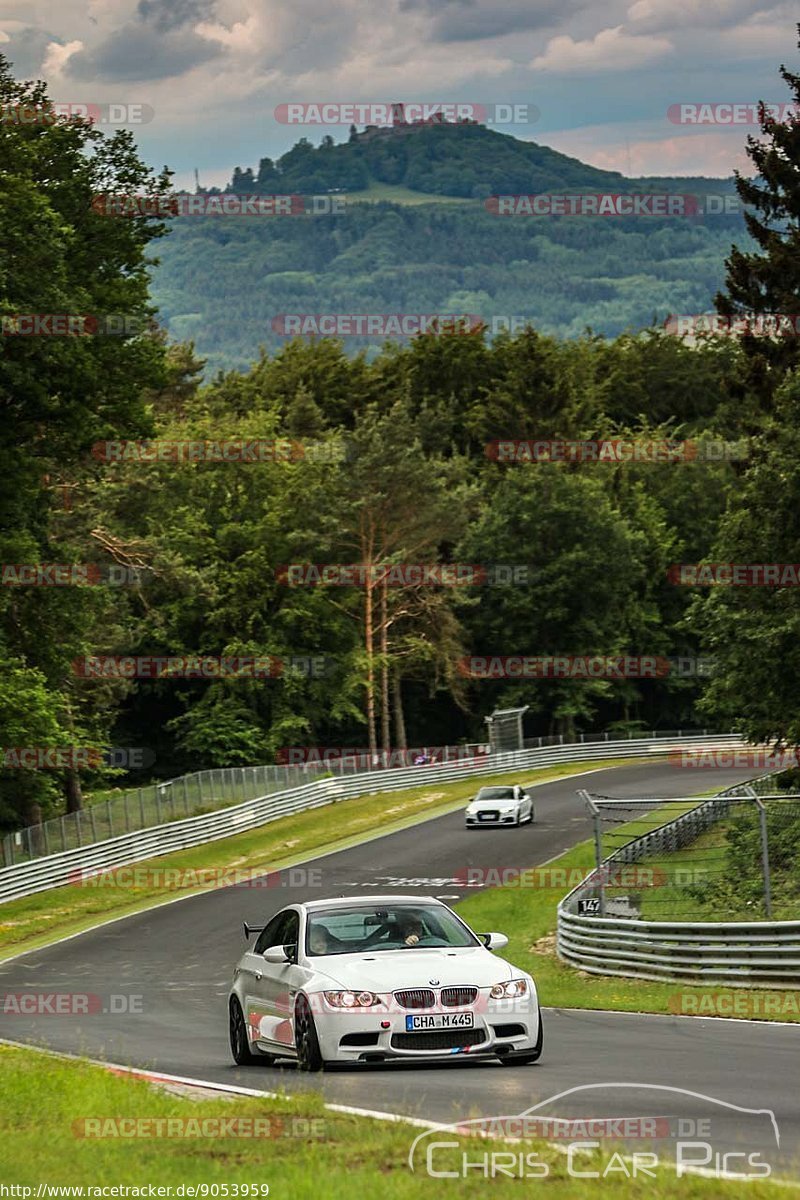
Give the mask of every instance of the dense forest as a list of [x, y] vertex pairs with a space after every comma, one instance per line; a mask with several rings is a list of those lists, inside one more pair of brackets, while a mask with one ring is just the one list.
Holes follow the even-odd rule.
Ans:
[[[81, 119], [0, 127], [0, 317], [29, 313], [127, 313], [140, 324], [125, 336], [3, 337], [0, 361], [0, 562], [0, 725], [5, 756], [16, 746], [148, 747], [159, 777], [205, 766], [272, 762], [283, 746], [395, 745], [483, 740], [485, 715], [498, 706], [527, 704], [530, 733], [712, 725], [800, 743], [798, 591], [793, 587], [696, 588], [676, 582], [675, 563], [797, 562], [800, 543], [797, 456], [800, 398], [796, 336], [679, 339], [662, 330], [556, 339], [544, 321], [510, 335], [454, 324], [361, 354], [330, 339], [292, 341], [248, 367], [218, 372], [204, 383], [201, 351], [154, 328], [149, 282], [153, 246], [183, 258], [199, 293], [209, 273], [239, 296], [228, 314], [219, 293], [210, 296], [218, 322], [243, 323], [264, 280], [258, 256], [281, 253], [285, 275], [303, 274], [313, 312], [334, 301], [312, 252], [290, 238], [298, 223], [207, 222], [201, 237], [146, 215], [113, 221], [93, 210], [92, 197], [101, 192], [169, 193], [169, 178], [146, 169], [128, 132], [106, 137]], [[637, 247], [665, 267], [653, 287], [672, 311], [685, 311], [700, 298], [673, 263], [676, 237], [697, 238], [697, 256], [722, 314], [800, 312], [800, 124], [768, 121], [750, 149], [758, 178], [737, 181], [748, 227], [717, 272], [706, 226], [638, 232], [602, 226], [634, 271]], [[433, 211], [364, 206], [347, 226], [324, 228], [343, 275], [375, 278], [377, 304], [403, 250], [409, 259], [408, 290], [386, 309], [430, 312], [436, 296], [424, 287], [441, 269], [424, 261], [425, 246], [458, 259], [459, 307], [471, 312], [478, 225]], [[529, 223], [495, 222], [493, 267], [521, 301], [551, 309], [570, 288], [583, 314], [600, 299], [576, 268], [594, 253], [610, 265], [614, 254], [579, 221], [544, 240]], [[475, 656], [622, 655], [712, 659], [714, 674], [662, 672], [655, 678], [476, 678], [463, 664]], [[111, 778], [106, 767], [19, 768], [6, 757], [0, 773], [0, 822], [7, 828], [82, 804], [82, 792]], [[85, 667], [99, 656], [256, 658], [279, 664], [264, 677], [188, 678], [166, 666], [147, 679]], [[502, 460], [496, 442], [642, 441], [678, 448], [666, 461]], [[385, 582], [386, 569], [401, 564], [484, 567], [468, 583]], [[364, 580], [343, 587], [292, 583], [290, 564], [360, 564]], [[45, 91], [15, 82], [0, 58], [0, 101], [44, 104]], [[83, 564], [85, 571], [29, 572], [24, 565]], [[267, 447], [217, 462], [219, 446]], [[228, 276], [203, 249], [212, 239], [224, 253]], [[526, 567], [511, 584], [497, 566]], [[800, 101], [800, 77], [782, 73]]]
[[[260, 346], [275, 354], [285, 346], [283, 314], [475, 314], [486, 321], [489, 336], [530, 323], [542, 333], [559, 338], [578, 338], [588, 330], [609, 337], [664, 323], [671, 314], [698, 314], [710, 311], [732, 239], [747, 241], [739, 214], [713, 216], [704, 221], [672, 217], [496, 217], [479, 203], [413, 205], [382, 202], [349, 204], [342, 213], [294, 218], [247, 218], [189, 217], [175, 220], [158, 253], [162, 263], [154, 273], [153, 297], [172, 338], [194, 340], [211, 376], [217, 369], [246, 369]], [[345, 340], [349, 354], [365, 349], [371, 359], [380, 351], [382, 338], [352, 335]]]

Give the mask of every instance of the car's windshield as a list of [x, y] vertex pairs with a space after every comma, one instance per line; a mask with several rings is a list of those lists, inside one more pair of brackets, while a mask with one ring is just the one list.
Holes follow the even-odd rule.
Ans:
[[309, 914], [306, 933], [306, 952], [310, 956], [424, 948], [453, 948], [480, 945], [478, 940], [445, 906], [390, 904], [382, 907], [354, 906], [314, 911]]
[[479, 789], [477, 796], [477, 800], [483, 800], [514, 799], [515, 795], [513, 788], [505, 787], [487, 787]]

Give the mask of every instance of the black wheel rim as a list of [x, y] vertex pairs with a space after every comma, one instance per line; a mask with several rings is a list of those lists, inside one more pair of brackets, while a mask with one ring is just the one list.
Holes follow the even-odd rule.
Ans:
[[298, 1006], [296, 1017], [296, 1039], [298, 1059], [302, 1066], [308, 1061], [308, 1050], [309, 1028], [308, 1014], [306, 1005], [302, 1004]]
[[235, 1058], [240, 1058], [244, 1057], [248, 1048], [247, 1045], [246, 1032], [243, 1014], [239, 1005], [235, 1003], [231, 1004], [230, 1021], [230, 1026], [231, 1042]]

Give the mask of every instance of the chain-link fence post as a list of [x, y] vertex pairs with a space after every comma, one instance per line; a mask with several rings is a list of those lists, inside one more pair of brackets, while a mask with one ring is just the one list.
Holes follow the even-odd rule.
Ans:
[[755, 796], [754, 801], [758, 808], [761, 840], [761, 851], [764, 894], [765, 912], [767, 919], [772, 919], [771, 888], [768, 834], [766, 816], [766, 807], [760, 799]]
[[595, 850], [595, 882], [598, 890], [599, 906], [599, 916], [605, 915], [604, 874], [602, 867], [603, 856], [602, 849], [602, 835], [600, 811], [588, 792], [584, 789], [579, 789], [578, 794], [586, 804], [593, 819]]

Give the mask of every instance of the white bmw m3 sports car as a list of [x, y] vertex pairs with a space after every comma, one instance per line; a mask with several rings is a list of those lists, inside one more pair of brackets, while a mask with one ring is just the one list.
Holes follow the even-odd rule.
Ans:
[[317, 1071], [330, 1064], [396, 1060], [425, 1061], [462, 1056], [494, 1056], [505, 1065], [532, 1063], [542, 1052], [542, 1024], [534, 979], [491, 952], [508, 944], [505, 935], [494, 933], [477, 935], [446, 905], [435, 898], [389, 895], [311, 901], [287, 906], [262, 927], [245, 926], [245, 935], [259, 934], [235, 967], [229, 999], [230, 1048], [236, 1064], [268, 1063], [277, 1058], [294, 1058], [301, 1070]]

